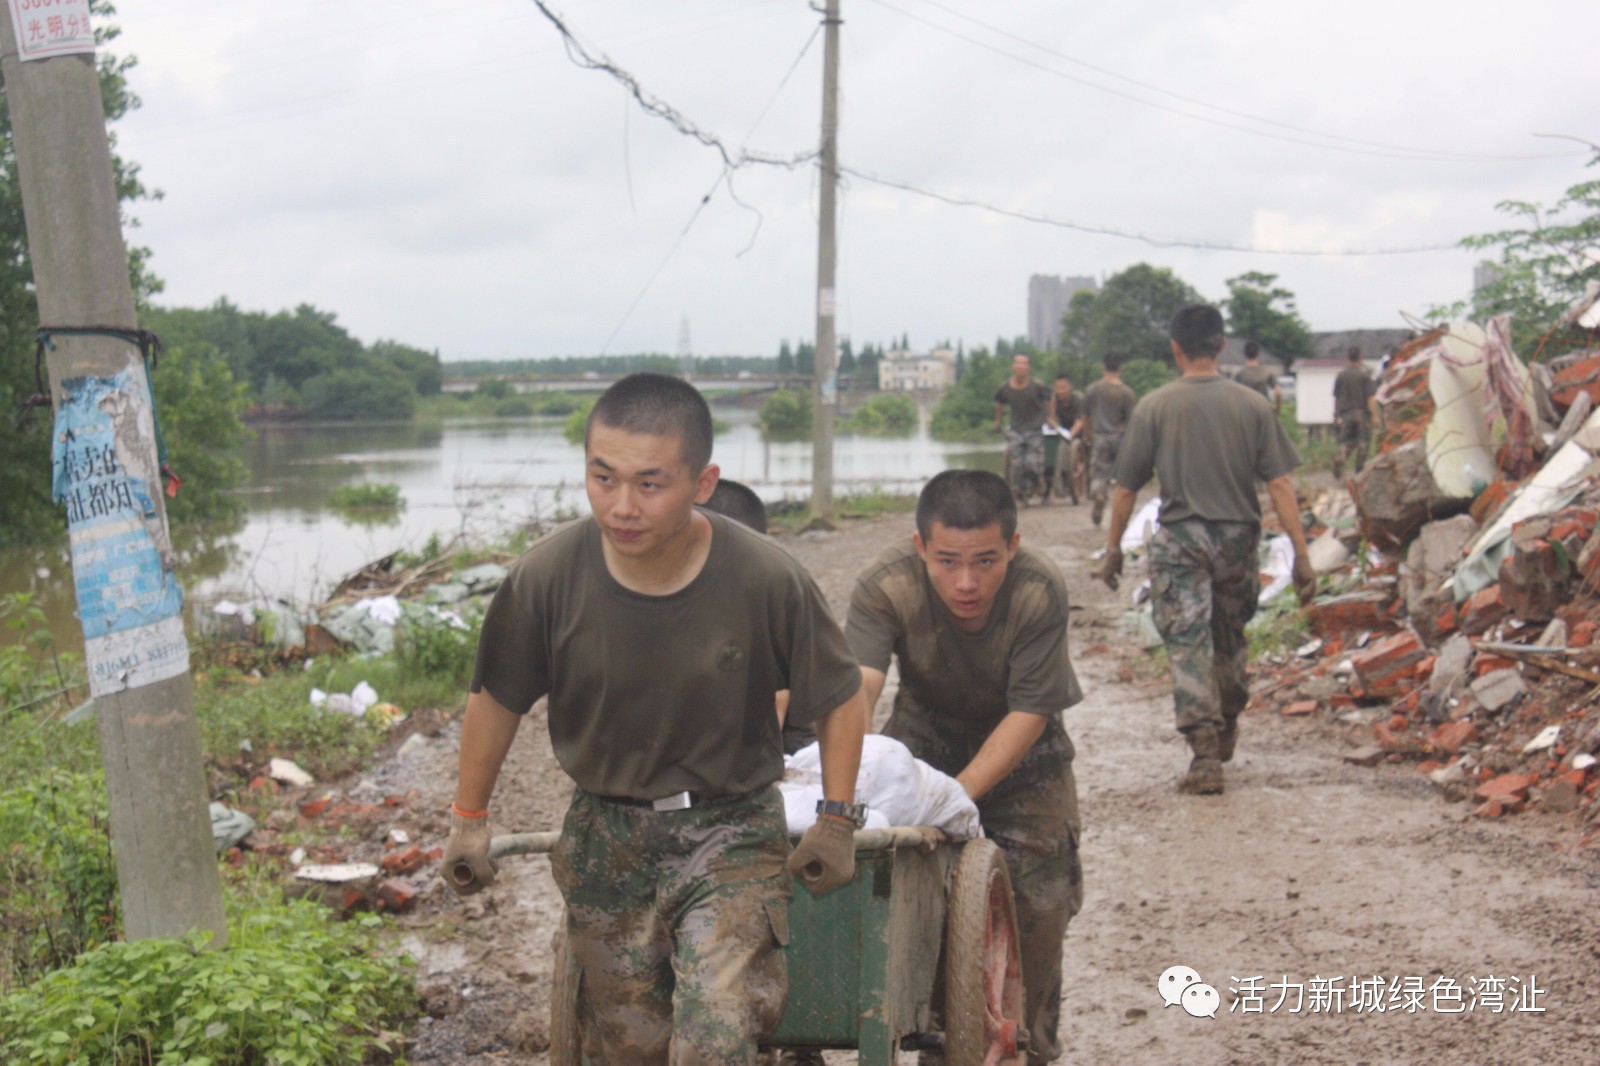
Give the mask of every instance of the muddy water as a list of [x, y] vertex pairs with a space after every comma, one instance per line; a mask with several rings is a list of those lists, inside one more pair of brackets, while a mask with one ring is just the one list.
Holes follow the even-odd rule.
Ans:
[[[315, 601], [346, 574], [397, 549], [416, 550], [434, 535], [442, 542], [464, 533], [483, 541], [521, 524], [588, 510], [582, 491], [582, 454], [562, 436], [565, 419], [528, 419], [419, 425], [399, 424], [260, 427], [246, 451], [247, 479], [240, 492], [246, 511], [231, 528], [175, 530], [184, 584], [190, 601], [269, 596], [302, 603]], [[928, 477], [947, 466], [1000, 468], [1000, 445], [946, 445], [929, 437], [925, 425], [909, 438], [876, 439], [840, 436], [835, 453], [836, 493], [876, 490], [913, 491]], [[810, 442], [764, 442], [748, 409], [717, 407], [717, 417], [729, 425], [714, 444], [724, 475], [750, 484], [768, 501], [804, 497], [810, 492]], [[45, 607], [61, 648], [80, 646], [65, 545], [43, 550], [0, 552], [0, 596], [19, 591], [36, 596]], [[360, 516], [334, 510], [327, 501], [334, 489], [368, 482], [398, 484], [407, 505], [399, 512]]]
[[[1593, 916], [1600, 865], [1570, 816], [1526, 815], [1488, 824], [1441, 800], [1409, 766], [1355, 769], [1339, 759], [1357, 740], [1325, 722], [1282, 719], [1271, 706], [1250, 711], [1223, 797], [1179, 797], [1172, 786], [1187, 757], [1174, 731], [1167, 683], [1118, 626], [1122, 600], [1088, 579], [1089, 554], [1100, 542], [1083, 508], [1049, 507], [1023, 513], [1023, 537], [1046, 550], [1067, 574], [1073, 602], [1071, 640], [1087, 699], [1069, 712], [1086, 830], [1082, 846], [1087, 899], [1067, 936], [1063, 1031], [1067, 1061], [1081, 1063], [1527, 1063], [1593, 1061], [1600, 1042], [1600, 927]], [[546, 1063], [549, 939], [560, 908], [544, 858], [510, 861], [495, 889], [465, 903], [436, 894], [404, 933], [422, 956], [422, 983], [440, 1017], [421, 1028], [414, 1063]], [[498, 830], [558, 827], [566, 790], [536, 711], [524, 725], [492, 805]], [[859, 569], [891, 538], [910, 535], [909, 519], [896, 518], [788, 540], [839, 610]], [[1389, 1006], [1388, 983], [1439, 985], [1444, 1007], [1452, 1007], [1448, 983], [1511, 977], [1537, 982], [1539, 1014], [1475, 1007], [1455, 1013], [1404, 1010]], [[442, 811], [453, 788], [456, 754], [451, 732], [380, 771], [385, 783], [413, 790], [413, 812]], [[1159, 998], [1157, 978], [1174, 964], [1191, 967], [1220, 994], [1216, 1017], [1193, 1017]], [[1377, 976], [1385, 978], [1385, 1012], [1356, 1011], [1347, 992], [1314, 1001], [1310, 990]], [[854, 1061], [853, 1053], [829, 1053], [833, 1066]], [[1248, 992], [1250, 978], [1260, 978], [1260, 1002]], [[1136, 680], [1117, 680], [1126, 663]]]

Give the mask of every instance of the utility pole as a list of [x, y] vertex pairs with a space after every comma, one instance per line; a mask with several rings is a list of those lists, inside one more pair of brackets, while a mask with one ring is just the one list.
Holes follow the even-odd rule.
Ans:
[[[44, 14], [19, 15], [21, 5], [12, 0], [0, 15], [0, 63], [12, 128], [41, 327], [50, 334], [46, 348], [55, 425], [52, 463], [55, 494], [67, 507], [73, 569], [106, 779], [125, 933], [129, 939], [181, 936], [193, 930], [211, 931], [215, 947], [226, 941], [225, 923], [178, 588], [162, 498], [154, 410], [140, 348], [133, 338], [137, 323], [85, 0], [67, 0]], [[50, 52], [37, 48], [69, 22], [77, 37]]]
[[838, 384], [834, 375], [837, 362], [836, 307], [836, 189], [838, 177], [837, 137], [838, 59], [840, 0], [826, 0], [824, 15], [824, 66], [820, 160], [820, 190], [816, 335], [813, 380], [814, 421], [812, 474], [813, 482], [811, 509], [815, 516], [830, 521], [834, 515], [833, 486], [834, 418]]

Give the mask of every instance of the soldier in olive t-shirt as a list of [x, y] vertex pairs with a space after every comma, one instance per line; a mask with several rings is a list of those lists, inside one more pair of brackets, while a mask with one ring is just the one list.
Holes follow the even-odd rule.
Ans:
[[920, 758], [953, 777], [963, 772], [1009, 713], [1022, 710], [1046, 718], [1044, 732], [1010, 773], [977, 800], [984, 831], [1006, 854], [1017, 902], [1031, 1063], [1051, 1062], [1057, 1050], [1063, 940], [1068, 923], [1083, 905], [1082, 873], [1077, 846], [1081, 827], [1072, 762], [1074, 752], [1060, 713], [1083, 699], [1067, 650], [1067, 594], [1060, 572], [1047, 557], [1022, 544], [1013, 555], [982, 630], [964, 630], [931, 584], [927, 565], [911, 543], [884, 550], [859, 576], [850, 604], [845, 633], [863, 668], [885, 674], [892, 658], [899, 662], [900, 683], [884, 734], [901, 740]]
[[1102, 360], [1104, 372], [1102, 379], [1089, 386], [1085, 396], [1085, 412], [1091, 437], [1090, 468], [1090, 493], [1093, 504], [1091, 518], [1096, 527], [1100, 524], [1122, 441], [1128, 422], [1138, 402], [1137, 394], [1120, 379], [1121, 355], [1109, 352]]

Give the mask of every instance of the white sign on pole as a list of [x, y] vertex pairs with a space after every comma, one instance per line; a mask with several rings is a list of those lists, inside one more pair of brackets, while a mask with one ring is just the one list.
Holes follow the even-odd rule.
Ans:
[[90, 19], [89, 0], [8, 0], [13, 29], [18, 45], [19, 58], [24, 61], [35, 60], [73, 54], [92, 54], [96, 48]]

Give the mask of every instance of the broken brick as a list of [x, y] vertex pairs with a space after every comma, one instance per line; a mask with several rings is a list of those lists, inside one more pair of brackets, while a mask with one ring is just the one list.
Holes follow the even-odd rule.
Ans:
[[1341, 595], [1317, 600], [1307, 608], [1308, 620], [1314, 633], [1326, 641], [1381, 627], [1389, 599], [1386, 593], [1372, 591], [1357, 591]]
[[415, 904], [418, 893], [416, 888], [404, 882], [393, 880], [386, 880], [380, 884], [377, 890], [377, 897], [380, 907], [395, 913], [403, 913], [411, 909]]
[[1469, 509], [1469, 514], [1480, 527], [1510, 498], [1515, 489], [1515, 483], [1500, 479], [1495, 479], [1474, 500]]
[[1310, 715], [1316, 712], [1318, 704], [1315, 699], [1309, 699], [1291, 702], [1285, 705], [1281, 711], [1283, 717], [1297, 717]]
[[381, 866], [387, 873], [397, 876], [411, 873], [421, 868], [424, 863], [424, 853], [419, 845], [413, 844], [403, 850], [384, 856], [381, 861]]
[[1370, 767], [1376, 766], [1383, 758], [1386, 753], [1381, 747], [1366, 746], [1345, 754], [1342, 758], [1344, 762], [1359, 766]]
[[1509, 805], [1503, 797], [1494, 797], [1484, 802], [1474, 810], [1474, 816], [1482, 818], [1497, 818], [1503, 816], [1507, 811]]
[[1498, 670], [1511, 669], [1516, 667], [1516, 661], [1502, 656], [1484, 653], [1477, 656], [1472, 665], [1472, 669], [1474, 677], [1480, 677]]
[[1498, 775], [1479, 785], [1474, 792], [1474, 797], [1485, 801], [1496, 798], [1509, 802], [1514, 801], [1519, 803], [1526, 800], [1530, 788], [1538, 778], [1532, 774], [1507, 773]]
[[1437, 655], [1427, 655], [1416, 664], [1413, 675], [1418, 681], [1425, 681], [1430, 678], [1437, 663]]
[[1528, 621], [1547, 621], [1554, 616], [1555, 611], [1569, 601], [1572, 570], [1569, 554], [1546, 539], [1537, 538], [1514, 544], [1512, 552], [1500, 563], [1498, 584], [1505, 607], [1519, 618]]
[[1595, 622], [1585, 619], [1569, 627], [1567, 648], [1578, 648], [1590, 646], [1593, 642], [1596, 631], [1600, 628]]
[[1368, 696], [1381, 699], [1398, 696], [1409, 680], [1416, 664], [1424, 657], [1425, 652], [1417, 638], [1408, 631], [1401, 631], [1376, 642], [1352, 658], [1352, 662], [1361, 686]]
[[1501, 586], [1497, 583], [1483, 588], [1467, 600], [1460, 614], [1459, 626], [1463, 631], [1472, 637], [1483, 633], [1505, 618], [1509, 611], [1501, 593]]
[[1425, 740], [1431, 749], [1451, 755], [1457, 755], [1462, 747], [1477, 740], [1477, 732], [1473, 722], [1461, 720], [1445, 722], [1432, 731]]
[[299, 807], [300, 814], [307, 819], [314, 819], [319, 817], [328, 810], [331, 805], [332, 801], [326, 798], [301, 803]]
[[1552, 401], [1562, 410], [1569, 408], [1580, 392], [1588, 393], [1591, 401], [1600, 401], [1600, 354], [1581, 359], [1553, 373], [1550, 393]]

